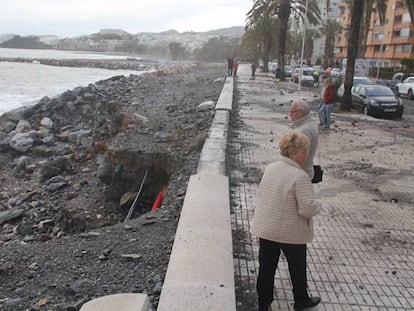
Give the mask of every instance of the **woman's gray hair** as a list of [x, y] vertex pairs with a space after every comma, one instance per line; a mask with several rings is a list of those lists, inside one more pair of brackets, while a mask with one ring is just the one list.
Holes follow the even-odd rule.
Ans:
[[291, 158], [301, 150], [304, 148], [307, 150], [310, 143], [310, 141], [308, 137], [304, 134], [298, 131], [292, 131], [294, 130], [286, 132], [281, 136], [281, 137], [279, 141], [279, 147], [281, 155], [287, 157]]

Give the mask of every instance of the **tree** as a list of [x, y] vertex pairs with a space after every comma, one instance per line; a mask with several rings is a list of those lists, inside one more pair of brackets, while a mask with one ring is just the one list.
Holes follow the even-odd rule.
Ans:
[[306, 61], [307, 64], [310, 65], [312, 60], [313, 49], [314, 45], [313, 44], [314, 40], [315, 40], [321, 37], [320, 33], [315, 29], [307, 29], [306, 32], [305, 36], [304, 49], [304, 54], [303, 56]]
[[361, 20], [363, 12], [363, 0], [353, 0], [351, 11], [350, 35], [348, 40], [347, 59], [346, 71], [345, 75], [344, 86], [344, 94], [342, 98], [340, 109], [344, 111], [348, 111], [351, 109], [352, 105], [351, 89], [353, 84], [354, 70], [355, 62], [357, 54], [359, 43], [360, 28]]
[[[278, 54], [278, 62], [279, 66], [282, 70], [282, 78], [285, 63], [286, 45], [289, 26], [289, 18], [292, 17], [297, 21], [302, 21], [302, 25], [306, 19], [311, 24], [317, 25], [320, 21], [320, 11], [315, 0], [255, 0], [252, 9], [247, 14], [248, 18], [257, 19], [263, 15], [269, 14], [272, 16], [277, 16], [279, 21], [279, 31]], [[308, 6], [307, 11], [306, 9], [306, 2]], [[306, 10], [307, 12], [307, 16], [304, 15]]]
[[412, 0], [406, 0], [406, 5], [409, 11], [411, 19], [411, 23], [414, 24], [414, 1]]
[[335, 37], [337, 33], [341, 30], [341, 26], [340, 25], [337, 21], [330, 19], [328, 19], [322, 26], [320, 29], [322, 34], [325, 36], [325, 43], [324, 52], [323, 65], [325, 68], [331, 66], [332, 68], [334, 61], [334, 49]]
[[262, 58], [263, 62], [263, 71], [268, 72], [268, 63], [270, 56], [271, 50], [276, 47], [277, 37], [278, 21], [275, 17], [271, 15], [270, 11], [264, 11], [263, 14], [256, 17], [255, 18], [249, 17], [245, 28], [246, 31], [242, 39], [242, 49], [245, 51], [250, 51], [250, 54], [253, 54], [255, 58]]
[[170, 50], [171, 60], [175, 61], [180, 60], [184, 60], [186, 54], [185, 47], [182, 46], [181, 43], [177, 42], [172, 42], [168, 44], [169, 52]]

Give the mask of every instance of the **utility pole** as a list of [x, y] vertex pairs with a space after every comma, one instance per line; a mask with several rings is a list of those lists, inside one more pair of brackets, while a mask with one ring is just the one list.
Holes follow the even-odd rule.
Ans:
[[301, 51], [300, 64], [300, 68], [298, 84], [298, 91], [301, 91], [301, 87], [302, 83], [301, 83], [303, 72], [303, 61], [304, 49], [306, 34], [306, 32], [308, 24], [307, 12], [308, 10], [308, 0], [306, 0], [305, 5], [305, 16], [304, 23], [303, 27], [304, 27], [302, 42]]

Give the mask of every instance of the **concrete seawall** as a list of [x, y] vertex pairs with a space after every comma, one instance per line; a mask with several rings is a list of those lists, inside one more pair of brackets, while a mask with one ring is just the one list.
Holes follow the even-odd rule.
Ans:
[[228, 177], [224, 175], [228, 127], [233, 98], [233, 78], [227, 77], [224, 86], [215, 108], [216, 112], [210, 131], [202, 150], [196, 175], [191, 176], [187, 190], [175, 238], [171, 256], [158, 307], [158, 311], [185, 310], [196, 310], [200, 311], [209, 310], [236, 310], [233, 260]]

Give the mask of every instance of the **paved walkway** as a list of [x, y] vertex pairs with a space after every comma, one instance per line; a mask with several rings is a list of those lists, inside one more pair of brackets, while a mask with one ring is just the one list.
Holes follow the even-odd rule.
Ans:
[[[308, 245], [308, 280], [310, 293], [321, 297], [323, 303], [313, 310], [414, 310], [414, 172], [413, 168], [414, 140], [404, 133], [405, 128], [398, 128], [398, 121], [379, 120], [355, 114], [334, 115], [335, 128], [328, 133], [320, 133], [320, 162], [325, 170], [324, 181], [314, 187], [324, 206], [321, 214], [315, 218], [315, 240]], [[315, 95], [307, 89], [297, 93], [297, 84], [282, 83], [277, 90], [270, 77], [259, 72], [256, 80], [250, 80], [250, 66], [241, 64], [239, 68], [236, 84], [238, 103], [233, 114], [231, 126], [232, 130], [229, 140], [227, 171], [230, 181], [237, 310], [257, 310], [255, 285], [258, 268], [258, 241], [248, 232], [257, 199], [257, 188], [265, 166], [278, 157], [277, 143], [279, 135], [290, 128], [290, 121], [287, 114], [291, 100], [298, 99], [315, 100]], [[293, 299], [286, 261], [282, 256], [275, 279], [275, 300], [272, 306], [273, 310], [293, 310]]]

